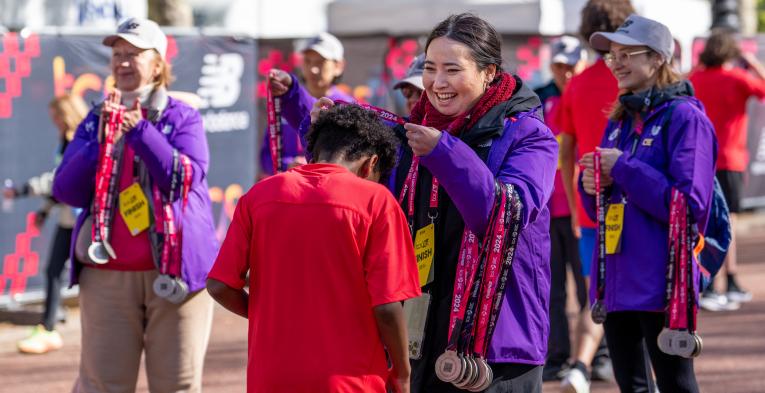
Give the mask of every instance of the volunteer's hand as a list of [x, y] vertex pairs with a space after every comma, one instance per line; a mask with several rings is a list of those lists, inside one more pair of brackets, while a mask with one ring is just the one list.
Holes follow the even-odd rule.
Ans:
[[121, 129], [122, 133], [125, 134], [129, 132], [136, 127], [139, 121], [143, 119], [143, 115], [140, 102], [137, 98], [131, 110], [126, 110], [123, 115], [123, 121]]
[[[603, 149], [597, 148], [601, 153], [601, 187], [605, 188], [613, 184], [613, 178], [610, 176], [612, 168], [619, 157], [623, 153], [617, 149]], [[594, 152], [583, 155], [579, 162], [580, 165], [584, 171], [590, 170], [590, 174], [593, 178], [593, 191], [594, 189]]]
[[582, 185], [585, 192], [589, 195], [595, 195], [596, 193], [594, 175], [594, 170], [589, 168], [584, 168], [582, 174]]
[[310, 113], [311, 123], [312, 124], [316, 122], [322, 110], [329, 109], [335, 105], [331, 99], [327, 97], [320, 98], [314, 103]]
[[437, 145], [442, 135], [442, 132], [432, 127], [427, 127], [411, 123], [406, 123], [403, 127], [407, 130], [406, 135], [410, 147], [411, 147], [415, 156], [424, 156], [429, 154]]
[[282, 70], [278, 69], [271, 69], [269, 72], [269, 80], [270, 84], [271, 92], [273, 96], [280, 96], [286, 94], [292, 84], [292, 78], [290, 74]]
[[[614, 166], [616, 162], [623, 153], [621, 150], [613, 148], [599, 148], [598, 146], [597, 150], [600, 151], [601, 157], [601, 170], [604, 177], [611, 179], [611, 171]], [[593, 165], [594, 167], [594, 160]]]
[[[103, 134], [109, 117], [111, 113], [119, 111], [121, 107], [121, 91], [114, 89], [107, 97], [103, 104], [102, 109], [101, 116], [100, 127], [98, 135], [98, 140], [100, 144], [103, 140]], [[122, 130], [117, 130], [115, 137], [115, 143], [122, 135]]]

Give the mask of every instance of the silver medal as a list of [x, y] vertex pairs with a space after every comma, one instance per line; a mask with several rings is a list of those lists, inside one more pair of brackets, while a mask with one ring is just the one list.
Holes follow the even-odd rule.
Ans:
[[182, 280], [177, 278], [173, 280], [175, 281], [175, 286], [173, 291], [170, 296], [166, 298], [169, 302], [176, 304], [180, 304], [185, 300], [188, 295], [189, 291], [187, 284]]
[[693, 335], [696, 342], [696, 348], [692, 355], [690, 356], [695, 357], [699, 356], [702, 350], [703, 346], [703, 341], [700, 336], [696, 333], [694, 331]]
[[454, 386], [455, 386], [461, 389], [469, 385], [474, 375], [475, 367], [474, 362], [473, 364], [472, 358], [468, 357], [463, 357], [464, 362], [465, 366], [465, 371], [463, 375], [459, 380], [452, 382]]
[[488, 389], [491, 384], [493, 380], [493, 372], [490, 365], [488, 363], [485, 359], [482, 362], [482, 367], [484, 368], [485, 372], [485, 377], [482, 384], [478, 386], [476, 391], [482, 391]]
[[486, 361], [480, 358], [476, 359], [477, 367], [477, 377], [475, 381], [468, 389], [469, 391], [478, 392], [485, 390], [484, 386], [488, 378], [487, 365]]
[[153, 287], [154, 293], [158, 296], [163, 298], [168, 299], [176, 289], [177, 283], [170, 275], [161, 274], [154, 280]]
[[106, 248], [102, 242], [92, 242], [88, 248], [88, 255], [91, 261], [96, 264], [106, 264], [108, 261], [109, 255]]
[[592, 307], [591, 312], [591, 316], [594, 323], [598, 324], [602, 324], [605, 322], [607, 315], [607, 311], [605, 305], [600, 300], [596, 300]]
[[665, 327], [659, 334], [657, 338], [657, 345], [660, 350], [665, 353], [669, 355], [674, 355], [672, 344], [672, 340], [674, 336], [675, 331]]
[[447, 382], [451, 382], [455, 381], [462, 376], [464, 372], [463, 361], [455, 351], [447, 350], [437, 358], [435, 365], [436, 374], [440, 380]]
[[675, 335], [672, 341], [672, 348], [675, 354], [682, 357], [686, 358], [690, 358], [695, 351], [697, 346], [697, 343], [693, 335], [687, 331], [678, 331]]

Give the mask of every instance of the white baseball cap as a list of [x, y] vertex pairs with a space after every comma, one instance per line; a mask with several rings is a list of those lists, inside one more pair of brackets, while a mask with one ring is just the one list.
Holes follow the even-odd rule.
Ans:
[[671, 61], [674, 51], [674, 40], [668, 27], [661, 23], [632, 13], [625, 21], [615, 32], [596, 32], [590, 38], [590, 44], [596, 50], [604, 52], [608, 51], [612, 42], [623, 45], [630, 46], [646, 46], [653, 50], [662, 56], [667, 62]]
[[116, 34], [108, 36], [102, 41], [103, 45], [112, 47], [118, 39], [124, 39], [132, 45], [141, 49], [153, 49], [157, 50], [162, 58], [165, 58], [167, 47], [167, 38], [160, 28], [158, 24], [150, 20], [139, 18], [129, 18], [120, 24]]
[[317, 52], [324, 58], [328, 60], [342, 61], [344, 58], [344, 49], [342, 44], [336, 37], [329, 33], [323, 32], [309, 39], [305, 45], [301, 52], [312, 50]]

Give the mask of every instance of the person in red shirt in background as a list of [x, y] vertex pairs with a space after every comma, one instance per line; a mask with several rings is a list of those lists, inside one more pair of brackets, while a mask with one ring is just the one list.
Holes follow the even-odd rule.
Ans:
[[[312, 113], [314, 121], [307, 138], [307, 147], [313, 158], [311, 163], [268, 178], [256, 184], [240, 199], [221, 250], [208, 277], [207, 288], [215, 300], [229, 310], [249, 320], [247, 392], [328, 392], [386, 392], [386, 386], [396, 392], [409, 392], [410, 366], [408, 356], [408, 339], [401, 301], [421, 295], [414, 250], [406, 218], [392, 194], [382, 185], [394, 166], [398, 143], [393, 131], [382, 124], [375, 113], [350, 104]], [[243, 289], [249, 271], [249, 294]], [[393, 368], [388, 370], [386, 348]]]
[[[578, 249], [578, 240], [572, 229], [571, 212], [576, 210], [575, 194], [567, 194], [562, 183], [559, 164], [555, 177], [554, 189], [548, 206], [551, 217], [550, 227], [551, 249], [550, 263], [551, 267], [550, 320], [550, 332], [546, 362], [543, 373], [543, 380], [560, 380], [562, 371], [571, 356], [571, 345], [568, 318], [566, 314], [567, 294], [566, 286], [567, 278], [567, 265], [569, 265], [576, 283], [578, 304], [583, 311], [587, 305], [586, 292]], [[562, 134], [559, 126], [560, 96], [571, 78], [582, 71], [586, 66], [587, 53], [578, 39], [572, 36], [564, 36], [550, 42], [551, 54], [550, 69], [553, 79], [547, 84], [535, 90], [543, 105], [545, 122], [559, 141]]]
[[[577, 208], [570, 213], [573, 231], [579, 239], [579, 249], [583, 276], [588, 287], [592, 260], [594, 255], [596, 226], [587, 216], [578, 197], [575, 184], [578, 179], [575, 163], [579, 157], [594, 150], [600, 143], [607, 121], [607, 115], [619, 96], [617, 82], [600, 56], [595, 63], [571, 79], [562, 95], [559, 125], [561, 130], [560, 145], [560, 158], [562, 181], [569, 200], [577, 200]], [[593, 323], [586, 307], [579, 315], [574, 354], [571, 360], [572, 366], [563, 379], [561, 387], [564, 392], [588, 393], [590, 372], [587, 367], [592, 367], [592, 378], [614, 380], [610, 361], [604, 356], [596, 357], [596, 353], [603, 354], [607, 351], [602, 343], [603, 327]], [[629, 0], [590, 0], [581, 11], [580, 36], [587, 43], [592, 34], [598, 31], [615, 31], [634, 10]], [[643, 384], [637, 380], [636, 385]]]
[[[692, 72], [689, 78], [696, 91], [696, 95], [704, 105], [708, 116], [714, 126], [719, 146], [716, 176], [721, 186], [731, 214], [731, 225], [735, 227], [736, 217], [740, 210], [740, 201], [744, 178], [748, 165], [747, 136], [748, 125], [747, 102], [752, 97], [765, 98], [765, 68], [752, 54], [742, 53], [732, 33], [721, 30], [712, 32], [700, 57], [700, 67]], [[712, 286], [705, 290], [700, 300], [701, 306], [711, 311], [737, 309], [740, 302], [749, 302], [752, 297], [751, 293], [741, 288], [736, 281], [736, 253], [735, 230], [725, 262], [727, 277], [727, 290], [724, 295], [716, 293]], [[737, 62], [741, 63], [752, 72], [733, 66]]]

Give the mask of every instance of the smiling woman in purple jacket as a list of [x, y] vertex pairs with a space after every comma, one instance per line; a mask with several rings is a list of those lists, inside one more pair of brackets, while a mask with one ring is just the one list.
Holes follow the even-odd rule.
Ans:
[[[557, 161], [557, 141], [541, 118], [541, 104], [537, 96], [517, 77], [501, 70], [501, 39], [492, 25], [472, 14], [459, 14], [445, 19], [432, 31], [427, 41], [423, 81], [425, 92], [412, 111], [411, 122], [396, 128], [404, 146], [392, 183], [394, 194], [399, 197], [414, 234], [425, 301], [413, 303], [409, 319], [422, 321], [410, 325], [410, 356], [412, 360], [412, 392], [459, 392], [466, 388], [495, 393], [515, 391], [541, 392], [543, 365], [545, 361], [549, 326], [548, 305], [550, 280], [549, 259], [549, 214], [547, 206], [552, 190]], [[494, 333], [484, 347], [478, 346], [475, 333], [482, 330], [481, 318], [472, 326], [467, 313], [455, 317], [466, 322], [452, 328], [453, 311], [474, 300], [472, 296], [454, 296], [456, 276], [461, 284], [465, 278], [458, 266], [470, 265], [470, 259], [461, 259], [463, 228], [481, 237], [493, 231], [492, 210], [501, 195], [494, 190], [497, 181], [514, 189], [521, 207], [511, 221], [518, 223], [519, 234], [503, 292], [494, 293], [497, 307], [488, 312], [497, 318]], [[323, 98], [313, 106], [312, 117], [324, 106], [332, 105], [331, 99]], [[437, 362], [447, 354], [460, 364]], [[493, 374], [493, 378], [484, 379], [484, 373]], [[465, 333], [459, 339], [453, 331]]]
[[116, 34], [104, 38], [104, 44], [112, 48], [111, 69], [117, 88], [105, 102], [92, 110], [78, 128], [55, 175], [53, 194], [60, 201], [83, 209], [74, 228], [73, 284], [79, 282], [82, 332], [82, 346], [79, 379], [74, 392], [134, 392], [142, 353], [146, 359], [146, 369], [150, 390], [160, 392], [199, 392], [204, 358], [212, 320], [212, 300], [204, 289], [206, 276], [217, 252], [206, 180], [209, 154], [201, 116], [194, 108], [167, 96], [166, 88], [172, 78], [166, 58], [167, 38], [153, 21], [132, 18], [120, 25]]
[[[691, 257], [685, 258], [685, 265], [676, 258], [691, 241], [691, 235], [674, 237], [670, 248], [670, 222], [674, 232], [687, 224], [676, 224], [679, 218], [701, 228], [705, 228], [712, 195], [717, 146], [712, 126], [688, 82], [682, 82], [670, 64], [673, 51], [673, 39], [667, 27], [657, 22], [632, 14], [615, 33], [595, 33], [590, 39], [593, 49], [609, 53], [604, 58], [617, 80], [622, 93], [611, 115], [600, 146], [600, 185], [603, 192], [600, 228], [603, 251], [593, 254], [593, 319], [604, 319], [605, 331], [617, 381], [622, 391], [631, 391], [633, 378], [646, 378], [645, 370], [634, 368], [634, 360], [642, 357], [642, 340], [646, 343], [659, 388], [662, 392], [698, 392], [691, 355], [682, 351], [670, 351], [678, 340], [665, 347], [659, 338], [671, 329], [691, 339], [693, 327], [683, 332], [684, 319], [692, 320], [698, 272]], [[592, 218], [596, 218], [596, 182], [595, 153], [582, 156], [581, 164], [584, 168], [580, 184], [586, 194], [582, 193], [583, 204]], [[667, 314], [670, 325], [665, 329], [665, 311], [668, 293], [683, 293], [687, 287], [684, 298], [689, 302], [672, 317]], [[674, 209], [673, 195], [683, 195], [689, 208]], [[673, 281], [681, 283], [668, 292], [667, 276], [671, 270]]]

